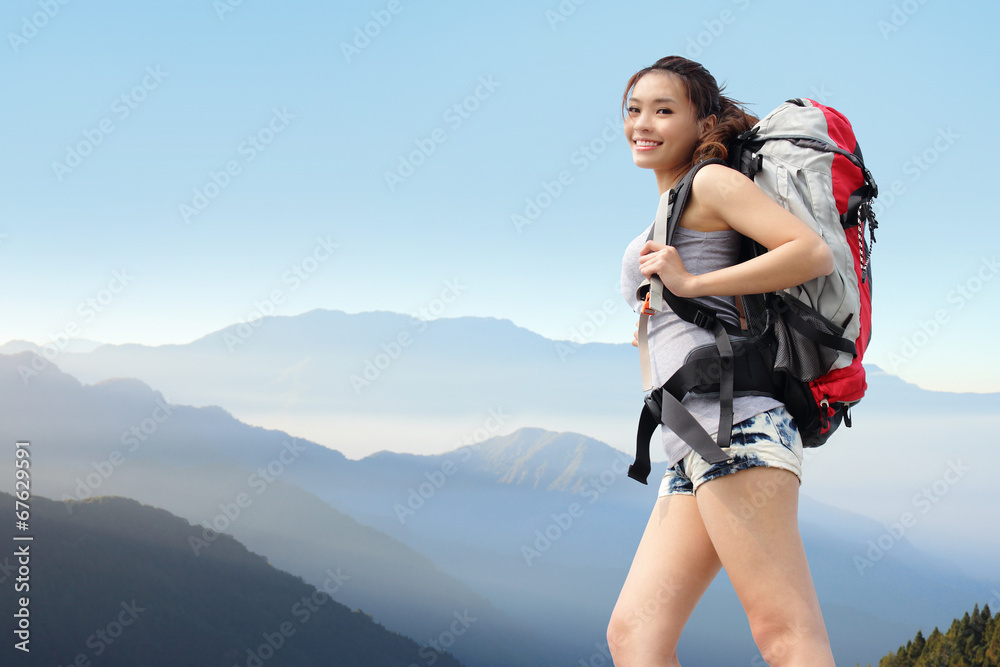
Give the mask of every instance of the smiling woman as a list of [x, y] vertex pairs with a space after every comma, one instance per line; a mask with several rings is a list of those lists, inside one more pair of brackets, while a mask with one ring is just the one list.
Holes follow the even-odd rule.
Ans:
[[[676, 650], [681, 632], [703, 593], [724, 566], [747, 614], [755, 641], [769, 665], [833, 666], [834, 660], [796, 522], [802, 465], [802, 438], [784, 403], [770, 396], [749, 395], [732, 398], [732, 431], [721, 462], [704, 460], [679, 434], [662, 425], [669, 469], [608, 626], [608, 641], [616, 665], [680, 665]], [[674, 55], [636, 73], [628, 82], [622, 102], [627, 111], [624, 128], [635, 165], [653, 171], [661, 197], [672, 190], [697, 165], [690, 192], [671, 245], [647, 239], [649, 227], [634, 239], [623, 256], [622, 294], [636, 313], [644, 309], [638, 295], [646, 280], [659, 279], [666, 293], [691, 299], [714, 311], [717, 319], [738, 330], [741, 316], [733, 296], [784, 289], [830, 273], [834, 269], [831, 248], [810, 227], [767, 197], [750, 179], [720, 163], [698, 165], [706, 159], [727, 157], [727, 142], [756, 123], [737, 102], [722, 96], [714, 78], [699, 64]], [[698, 347], [713, 344], [713, 334], [665, 307], [647, 320], [652, 386], [662, 386]], [[706, 433], [720, 423], [721, 398], [717, 395], [686, 396], [682, 406]], [[741, 237], [751, 238], [769, 251], [739, 263]]]

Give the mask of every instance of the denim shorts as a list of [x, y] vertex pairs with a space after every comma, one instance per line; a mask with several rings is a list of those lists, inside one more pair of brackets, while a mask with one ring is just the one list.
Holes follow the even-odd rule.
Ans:
[[731, 446], [724, 449], [733, 459], [733, 463], [710, 464], [693, 450], [666, 472], [659, 489], [659, 497], [677, 494], [693, 495], [700, 485], [713, 479], [749, 468], [762, 466], [783, 469], [794, 473], [801, 483], [803, 452], [802, 441], [794, 420], [783, 405], [749, 418], [733, 426]]

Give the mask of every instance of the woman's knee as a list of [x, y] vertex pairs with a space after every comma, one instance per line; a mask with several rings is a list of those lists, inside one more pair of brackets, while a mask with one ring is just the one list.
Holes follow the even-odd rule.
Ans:
[[607, 639], [609, 650], [616, 662], [622, 659], [632, 642], [632, 633], [626, 621], [618, 613], [616, 608], [610, 619], [607, 630]]
[[770, 665], [781, 665], [794, 660], [796, 656], [813, 654], [817, 646], [828, 645], [825, 629], [807, 617], [789, 617], [778, 614], [754, 614], [749, 617], [753, 638], [764, 659]]
[[617, 664], [627, 656], [634, 653], [636, 648], [643, 640], [642, 625], [636, 611], [631, 609], [627, 610], [616, 606], [609, 621], [607, 632], [607, 639], [610, 651]]
[[680, 633], [679, 628], [672, 627], [670, 611], [662, 608], [651, 610], [643, 608], [639, 609], [624, 609], [616, 607], [608, 624], [607, 635], [608, 646], [616, 667], [632, 665], [665, 664], [676, 664], [676, 644]]

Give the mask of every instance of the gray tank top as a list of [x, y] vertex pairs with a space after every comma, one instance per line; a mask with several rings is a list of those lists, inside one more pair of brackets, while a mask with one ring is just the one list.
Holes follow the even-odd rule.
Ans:
[[[648, 330], [653, 386], [658, 388], [684, 363], [692, 350], [703, 345], [714, 345], [714, 337], [710, 332], [683, 320], [667, 308], [649, 318]], [[701, 274], [727, 267], [738, 262], [740, 234], [734, 230], [706, 232], [677, 227], [674, 236], [673, 243], [687, 271], [693, 274]], [[621, 286], [623, 296], [633, 311], [639, 314], [642, 304], [635, 294], [644, 278], [639, 269], [639, 251], [645, 243], [650, 231], [649, 227], [629, 244], [623, 258]], [[689, 395], [681, 402], [713, 438], [718, 430], [720, 405], [717, 397], [697, 397]], [[734, 424], [780, 405], [774, 398], [760, 396], [737, 396], [734, 400]], [[695, 301], [717, 311], [720, 317], [738, 326], [739, 318], [734, 297], [705, 296]], [[666, 426], [660, 426], [668, 466], [672, 466], [692, 450]]]

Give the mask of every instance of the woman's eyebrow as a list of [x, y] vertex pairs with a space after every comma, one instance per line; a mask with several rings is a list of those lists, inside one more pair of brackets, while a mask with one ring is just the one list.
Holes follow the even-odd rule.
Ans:
[[[676, 103], [675, 99], [668, 97], [660, 97], [662, 98], [657, 98], [651, 101], [655, 104], [660, 103]], [[641, 100], [633, 97], [629, 99], [629, 103], [641, 103]]]

